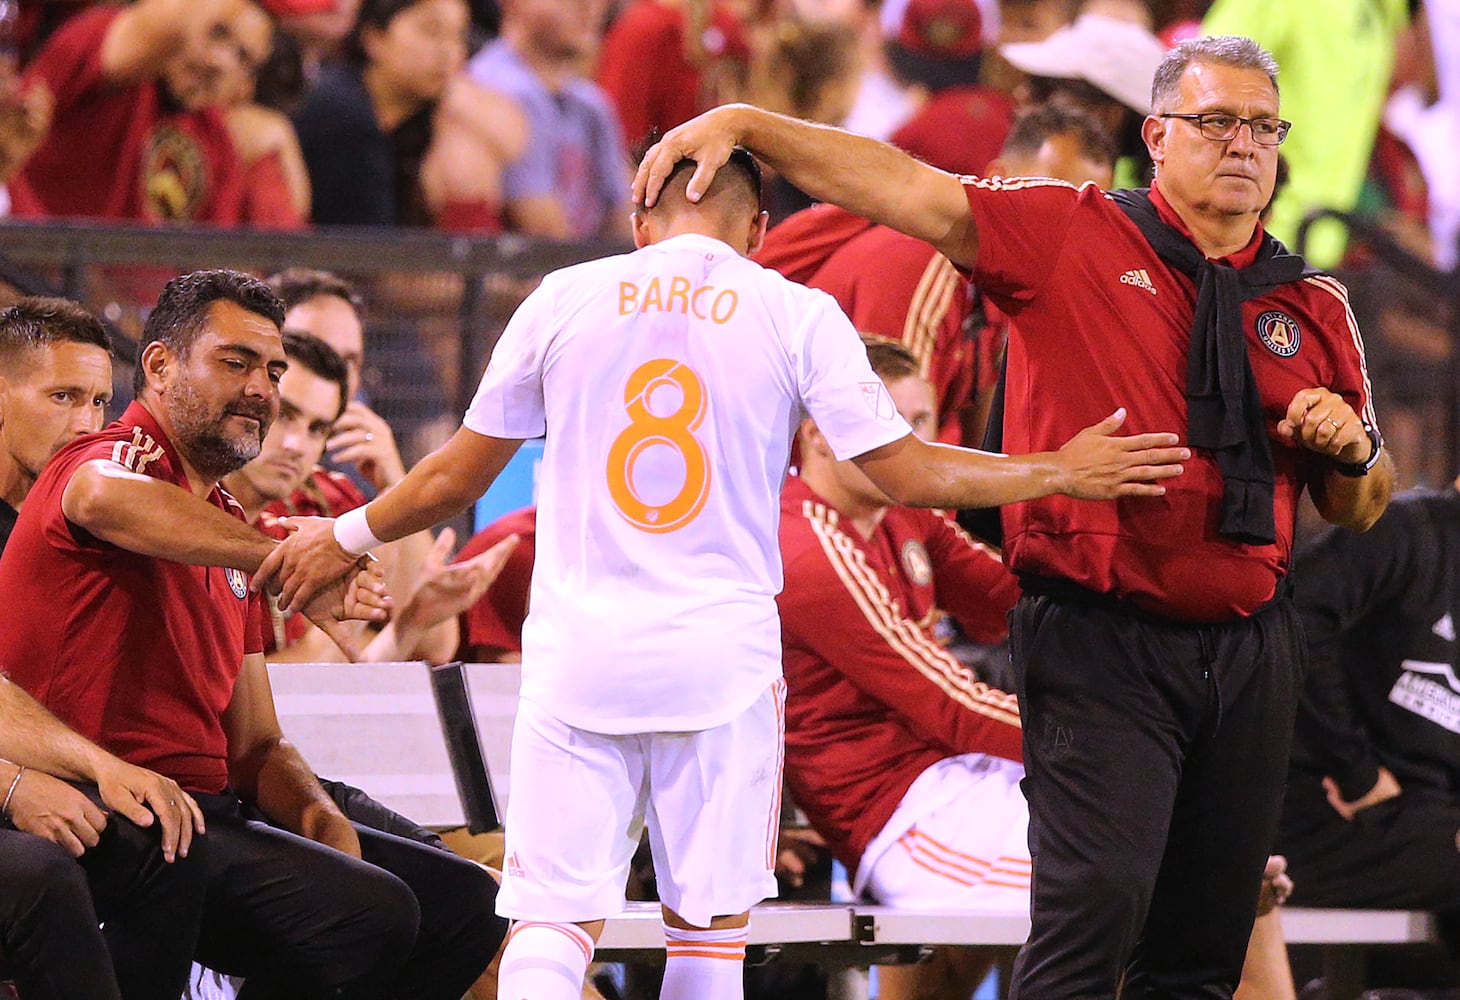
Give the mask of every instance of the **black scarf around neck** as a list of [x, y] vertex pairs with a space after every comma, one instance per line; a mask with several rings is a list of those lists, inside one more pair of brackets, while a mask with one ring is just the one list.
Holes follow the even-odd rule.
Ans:
[[1147, 189], [1113, 191], [1111, 197], [1133, 222], [1162, 261], [1191, 278], [1198, 288], [1190, 337], [1187, 369], [1188, 445], [1213, 451], [1225, 485], [1218, 533], [1225, 538], [1246, 544], [1267, 545], [1276, 541], [1273, 504], [1275, 480], [1272, 450], [1258, 389], [1251, 367], [1241, 315], [1241, 303], [1318, 272], [1266, 233], [1253, 265], [1239, 269], [1207, 259], [1189, 239], [1159, 217]]

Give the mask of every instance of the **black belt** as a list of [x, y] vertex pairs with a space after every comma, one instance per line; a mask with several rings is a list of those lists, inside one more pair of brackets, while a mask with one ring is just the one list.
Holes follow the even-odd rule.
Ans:
[[[1241, 617], [1217, 622], [1193, 622], [1162, 615], [1141, 607], [1131, 600], [1112, 593], [1094, 590], [1067, 578], [1020, 572], [1016, 575], [1024, 594], [1049, 598], [1060, 602], [1090, 607], [1148, 623], [1171, 627], [1201, 627], [1211, 625], [1222, 625], [1247, 620]], [[1254, 617], [1280, 605], [1290, 603], [1293, 593], [1293, 584], [1289, 574], [1278, 579], [1274, 595], [1247, 617]]]

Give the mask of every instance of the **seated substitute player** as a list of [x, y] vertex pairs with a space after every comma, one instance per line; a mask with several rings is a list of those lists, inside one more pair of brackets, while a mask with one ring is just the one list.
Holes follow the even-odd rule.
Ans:
[[[196, 957], [212, 969], [245, 977], [251, 1000], [305, 996], [457, 1000], [483, 968], [506, 930], [490, 911], [494, 885], [482, 870], [443, 851], [350, 822], [279, 729], [261, 649], [261, 601], [247, 589], [247, 575], [276, 544], [247, 525], [217, 480], [253, 458], [278, 411], [277, 381], [286, 366], [280, 336], [283, 307], [263, 283], [234, 271], [203, 271], [171, 280], [148, 318], [135, 384], [138, 400], [109, 428], [64, 447], [39, 476], [0, 563], [0, 590], [12, 611], [0, 624], [0, 658], [17, 683], [71, 727], [134, 765], [153, 767], [192, 794], [207, 821], [203, 905]], [[384, 613], [374, 568], [312, 604], [310, 617], [331, 630], [346, 613]]]
[[[245, 519], [269, 537], [282, 538], [287, 532], [278, 523], [274, 503], [291, 497], [313, 480], [336, 419], [346, 411], [347, 366], [338, 353], [320, 338], [286, 329], [281, 339], [290, 367], [279, 380], [280, 413], [262, 442], [258, 457], [223, 479], [223, 485], [242, 508]], [[455, 640], [456, 616], [474, 605], [500, 570], [515, 541], [504, 537], [497, 545], [456, 563], [446, 563], [456, 535], [448, 528], [438, 538], [420, 573], [386, 626], [374, 637], [362, 636], [364, 649], [357, 658], [369, 662], [405, 660], [418, 657], [444, 663], [445, 658], [418, 653], [423, 635], [445, 622]], [[311, 627], [303, 615], [285, 616], [271, 613], [272, 650], [269, 661], [293, 659], [289, 645]], [[349, 657], [338, 645], [330, 643], [321, 649], [311, 649], [308, 662]]]
[[[810, 419], [800, 428], [800, 471], [783, 489], [780, 540], [786, 585], [778, 599], [787, 687], [786, 772], [792, 795], [852, 875], [854, 891], [899, 909], [970, 908], [1028, 914], [1030, 891], [1027, 806], [1018, 788], [1023, 775], [1019, 710], [1014, 697], [983, 682], [952, 657], [935, 638], [933, 624], [946, 613], [975, 641], [1003, 640], [1019, 588], [997, 552], [973, 540], [943, 513], [894, 505], [853, 462], [839, 461]], [[944, 948], [929, 963], [881, 969], [878, 996], [885, 1000], [921, 997], [968, 998], [987, 970], [990, 953], [969, 948]], [[935, 394], [912, 351], [895, 342], [868, 337], [868, 360], [914, 433], [929, 438], [936, 428]], [[1257, 921], [1239, 994], [1241, 1000], [1278, 1000], [1292, 995], [1292, 980], [1276, 915]], [[1273, 859], [1267, 876], [1278, 896], [1285, 890], [1281, 859]]]
[[546, 434], [531, 607], [524, 631], [522, 702], [514, 734], [506, 868], [498, 911], [517, 920], [502, 960], [499, 993], [514, 1000], [575, 999], [604, 918], [621, 910], [626, 869], [646, 820], [658, 872], [668, 948], [663, 995], [674, 1000], [738, 998], [749, 907], [771, 892], [779, 812], [782, 692], [775, 594], [782, 582], [773, 525], [793, 435], [808, 411], [834, 447], [900, 500], [923, 505], [986, 505], [1055, 492], [1135, 504], [1161, 495], [1188, 453], [1164, 432], [1115, 437], [1122, 411], [1081, 432], [1058, 451], [1014, 458], [926, 444], [912, 435], [869, 366], [855, 331], [828, 296], [798, 286], [746, 259], [763, 237], [759, 166], [741, 149], [698, 205], [683, 197], [694, 163], [680, 163], [667, 199], [635, 214], [636, 252], [556, 271], [518, 309], [499, 343], [461, 430], [380, 498], [336, 521], [305, 519], [255, 575], [261, 583], [279, 577], [286, 608], [349, 569], [360, 552], [455, 514], [482, 494], [524, 439]]
[[459, 625], [461, 638], [457, 658], [466, 662], [521, 662], [522, 629], [527, 613], [532, 569], [535, 559], [537, 511], [535, 507], [526, 507], [506, 514], [477, 532], [458, 553], [458, 559], [476, 558], [510, 536], [518, 539], [501, 570], [482, 595], [460, 617]]
[[[285, 329], [311, 334], [325, 342], [343, 358], [347, 373], [346, 407], [335, 423], [325, 447], [332, 467], [316, 464], [302, 484], [285, 497], [270, 500], [263, 509], [272, 516], [303, 515], [335, 517], [368, 501], [361, 484], [373, 495], [402, 479], [406, 468], [389, 423], [360, 399], [365, 361], [365, 300], [353, 285], [331, 272], [292, 267], [264, 279], [285, 305]], [[432, 537], [423, 531], [378, 551], [393, 596], [411, 594], [432, 556]], [[325, 661], [337, 655], [327, 636], [306, 627], [296, 617], [289, 622], [290, 650], [282, 656], [306, 662]], [[412, 655], [437, 662], [450, 658], [459, 639], [453, 622], [445, 622], [425, 631]]]
[[[28, 1000], [177, 1000], [191, 960], [203, 890], [203, 847], [193, 850], [192, 832], [203, 833], [194, 801], [171, 780], [125, 763], [66, 727], [0, 672], [0, 980], [12, 978]], [[40, 472], [58, 450], [81, 435], [100, 431], [112, 389], [111, 343], [105, 325], [75, 303], [59, 298], [22, 298], [0, 314], [0, 553]]]

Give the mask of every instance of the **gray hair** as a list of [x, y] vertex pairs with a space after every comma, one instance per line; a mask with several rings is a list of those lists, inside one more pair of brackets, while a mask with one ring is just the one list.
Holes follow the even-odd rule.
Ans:
[[1252, 39], [1240, 36], [1211, 36], [1185, 40], [1167, 52], [1155, 72], [1152, 85], [1151, 105], [1153, 112], [1160, 112], [1177, 94], [1180, 79], [1193, 62], [1207, 62], [1236, 68], [1260, 70], [1267, 75], [1276, 93], [1278, 89], [1278, 64], [1272, 55]]

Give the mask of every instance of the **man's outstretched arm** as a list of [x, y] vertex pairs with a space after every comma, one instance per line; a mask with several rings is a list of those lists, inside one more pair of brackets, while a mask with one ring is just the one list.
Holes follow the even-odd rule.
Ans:
[[951, 260], [971, 269], [978, 252], [977, 233], [959, 177], [927, 165], [890, 145], [828, 126], [814, 124], [737, 103], [716, 108], [669, 131], [645, 156], [633, 181], [634, 201], [654, 205], [664, 181], [681, 158], [692, 158], [698, 166], [688, 186], [689, 199], [696, 200], [707, 190], [714, 175], [736, 145], [743, 146], [814, 199], [836, 205], [930, 243]]
[[991, 507], [1059, 494], [1092, 500], [1165, 494], [1160, 481], [1180, 475], [1190, 450], [1178, 446], [1178, 436], [1167, 432], [1116, 436], [1127, 415], [1123, 409], [1078, 433], [1058, 451], [1009, 456], [923, 442], [912, 434], [853, 459], [875, 484], [894, 501], [910, 506], [952, 508]]
[[[388, 542], [426, 529], [458, 514], [484, 494], [520, 446], [522, 441], [492, 437], [461, 427], [446, 444], [419, 462], [401, 481], [372, 502], [345, 515], [356, 532], [370, 535], [372, 544]], [[344, 575], [358, 556], [350, 554], [336, 539], [334, 520], [312, 518], [290, 518], [283, 522], [295, 532], [259, 566], [253, 585], [258, 588], [277, 578], [281, 586], [280, 606], [292, 611], [306, 604], [320, 588]]]

